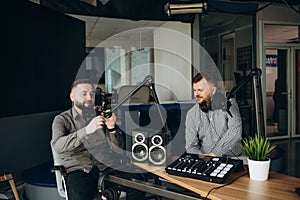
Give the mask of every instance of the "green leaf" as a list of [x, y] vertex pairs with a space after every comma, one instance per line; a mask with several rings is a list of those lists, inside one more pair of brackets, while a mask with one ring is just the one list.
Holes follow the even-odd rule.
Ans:
[[277, 145], [270, 144], [270, 141], [266, 138], [256, 135], [253, 137], [246, 138], [242, 140], [242, 144], [241, 146], [245, 153], [248, 157], [249, 159], [259, 161], [264, 161], [268, 159], [272, 150], [277, 147], [275, 146]]

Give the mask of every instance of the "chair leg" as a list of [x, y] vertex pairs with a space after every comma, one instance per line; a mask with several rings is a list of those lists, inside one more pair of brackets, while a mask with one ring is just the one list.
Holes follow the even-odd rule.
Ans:
[[20, 200], [19, 197], [15, 184], [13, 178], [12, 174], [3, 174], [5, 175], [1, 175], [0, 178], [0, 182], [9, 181], [9, 183], [15, 198], [15, 200]]
[[15, 198], [17, 200], [19, 200], [19, 196], [17, 190], [13, 179], [10, 179], [9, 182]]

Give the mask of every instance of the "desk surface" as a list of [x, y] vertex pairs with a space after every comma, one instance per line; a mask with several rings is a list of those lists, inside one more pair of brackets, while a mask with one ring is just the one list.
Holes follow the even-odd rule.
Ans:
[[[290, 176], [274, 172], [270, 172], [269, 179], [266, 181], [255, 181], [250, 179], [246, 168], [243, 172], [234, 173], [229, 177], [224, 184], [220, 184], [203, 181], [195, 179], [171, 175], [167, 174], [164, 169], [164, 166], [150, 166], [144, 163], [133, 163], [137, 166], [171, 182], [194, 192], [201, 195], [202, 197], [206, 197], [210, 190], [212, 190], [207, 198], [215, 200], [238, 200], [242, 199], [255, 200], [298, 199], [300, 198], [295, 192], [295, 188], [300, 186], [300, 178]], [[217, 189], [213, 189], [226, 184], [232, 181], [233, 183]]]

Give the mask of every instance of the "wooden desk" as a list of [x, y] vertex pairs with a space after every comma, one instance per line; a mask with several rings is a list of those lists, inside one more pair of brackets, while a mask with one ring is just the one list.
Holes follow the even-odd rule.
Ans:
[[[154, 166], [150, 166], [144, 163], [135, 163], [135, 165], [158, 176], [178, 185], [194, 192], [201, 195], [202, 197], [206, 197], [210, 190], [211, 191], [207, 198], [215, 200], [239, 200], [243, 199], [252, 200], [269, 200], [296, 199], [300, 199], [300, 198], [295, 192], [295, 188], [300, 186], [300, 178], [298, 178], [274, 172], [270, 172], [269, 180], [265, 181], [255, 181], [250, 179], [246, 167], [244, 171], [232, 174], [226, 181], [224, 184], [218, 184], [194, 179], [171, 175], [167, 174], [164, 169], [166, 167]], [[225, 185], [226, 183], [230, 183], [232, 180], [233, 183], [217, 189], [212, 190], [214, 188]], [[233, 180], [236, 178], [238, 178], [234, 181]]]

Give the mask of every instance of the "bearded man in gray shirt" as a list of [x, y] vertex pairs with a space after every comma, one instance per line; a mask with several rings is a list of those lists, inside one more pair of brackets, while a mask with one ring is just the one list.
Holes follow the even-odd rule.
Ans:
[[[208, 71], [201, 74], [199, 72], [192, 80], [194, 95], [197, 103], [188, 111], [185, 124], [186, 128], [185, 136], [186, 142], [185, 148], [187, 153], [212, 156], [221, 156], [225, 155], [230, 156], [236, 156], [240, 155], [242, 151], [240, 146], [242, 131], [242, 123], [238, 106], [234, 98], [229, 100], [231, 105], [228, 111], [225, 109], [215, 108], [219, 106], [214, 106], [214, 97], [220, 95], [217, 90], [217, 82], [213, 74]], [[226, 100], [224, 96], [222, 97]]]
[[[79, 79], [74, 81], [71, 87], [70, 98], [73, 103], [73, 107], [59, 114], [54, 118], [52, 126], [52, 137], [51, 144], [52, 150], [61, 161], [61, 164], [66, 168], [67, 174], [67, 188], [69, 200], [92, 200], [97, 193], [99, 173], [110, 167], [117, 167], [121, 164], [119, 155], [121, 154], [124, 143], [122, 135], [116, 124], [116, 117], [114, 113], [110, 115], [105, 116], [105, 110], [100, 115], [96, 115], [94, 108], [95, 102], [95, 89], [93, 83], [86, 79]], [[109, 182], [105, 185], [116, 190], [121, 190], [126, 192], [126, 199], [144, 199], [145, 192], [114, 184]], [[128, 173], [124, 171], [116, 170], [110, 173], [129, 179], [133, 178], [140, 180], [144, 180], [143, 174], [137, 173]]]

